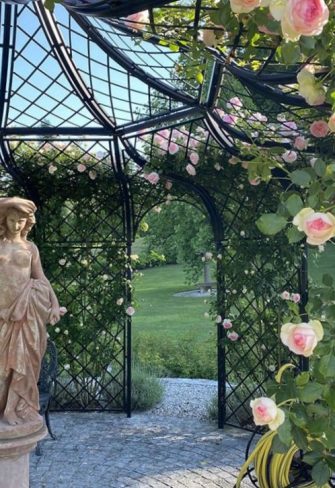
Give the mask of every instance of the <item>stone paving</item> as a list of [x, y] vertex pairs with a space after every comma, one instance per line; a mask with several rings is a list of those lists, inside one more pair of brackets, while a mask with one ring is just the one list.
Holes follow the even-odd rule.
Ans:
[[[46, 439], [42, 444], [42, 457], [31, 454], [30, 488], [233, 488], [238, 471], [244, 459], [244, 450], [250, 434], [239, 430], [227, 427], [224, 431], [218, 430], [215, 425], [203, 420], [196, 419], [156, 416], [149, 413], [135, 414], [129, 420], [123, 414], [103, 413], [75, 413], [52, 413], [51, 421], [57, 440]], [[243, 487], [252, 486], [248, 482], [244, 482]]]

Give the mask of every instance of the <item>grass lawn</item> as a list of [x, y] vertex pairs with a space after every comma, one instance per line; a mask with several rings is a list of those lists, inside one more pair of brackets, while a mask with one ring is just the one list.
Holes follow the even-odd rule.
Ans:
[[163, 267], [157, 267], [143, 270], [143, 276], [136, 281], [135, 286], [136, 313], [133, 318], [133, 333], [136, 338], [142, 333], [159, 336], [163, 341], [165, 337], [176, 339], [177, 342], [180, 337], [189, 333], [197, 337], [201, 340], [208, 338], [210, 332], [215, 332], [215, 326], [211, 320], [204, 317], [204, 313], [208, 311], [209, 303], [205, 304], [203, 298], [195, 298], [175, 297], [174, 293], [193, 289], [193, 287], [184, 283], [184, 275], [181, 265], [168, 265]]

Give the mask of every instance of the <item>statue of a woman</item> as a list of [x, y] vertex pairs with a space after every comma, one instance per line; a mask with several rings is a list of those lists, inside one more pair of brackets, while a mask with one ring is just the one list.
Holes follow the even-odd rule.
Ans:
[[45, 351], [47, 338], [46, 323], [55, 324], [60, 318], [61, 312], [57, 298], [42, 269], [38, 250], [35, 244], [27, 240], [27, 235], [34, 224], [36, 207], [32, 201], [16, 197], [10, 198], [0, 198], [0, 418], [12, 425], [34, 420], [39, 418], [39, 400], [37, 382], [39, 377], [41, 361]]

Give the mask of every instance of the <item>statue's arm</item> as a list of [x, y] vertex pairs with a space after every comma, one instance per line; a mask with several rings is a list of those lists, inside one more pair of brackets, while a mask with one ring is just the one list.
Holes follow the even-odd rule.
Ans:
[[45, 275], [42, 266], [39, 254], [38, 248], [32, 243], [30, 242], [32, 253], [31, 278], [36, 279], [42, 280], [48, 285], [50, 292], [51, 309], [50, 318], [50, 323], [53, 325], [60, 320], [60, 308], [58, 300], [56, 295], [49, 281]]

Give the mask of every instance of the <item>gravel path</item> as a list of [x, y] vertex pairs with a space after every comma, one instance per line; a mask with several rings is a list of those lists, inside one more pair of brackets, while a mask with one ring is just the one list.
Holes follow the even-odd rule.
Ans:
[[164, 396], [162, 402], [149, 412], [152, 414], [159, 415], [186, 417], [204, 419], [208, 418], [207, 410], [207, 406], [211, 399], [217, 395], [217, 381], [213, 380], [197, 379], [171, 378], [162, 378], [161, 381], [164, 386], [165, 390]]

